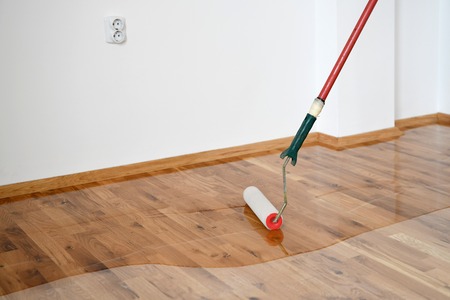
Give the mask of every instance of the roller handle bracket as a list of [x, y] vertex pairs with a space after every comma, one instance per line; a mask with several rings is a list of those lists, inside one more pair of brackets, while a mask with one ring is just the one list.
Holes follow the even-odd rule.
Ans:
[[294, 138], [291, 143], [289, 147], [281, 153], [280, 157], [283, 159], [287, 156], [291, 158], [291, 163], [294, 167], [296, 165], [298, 152], [316, 120], [316, 117], [308, 113], [302, 123]]

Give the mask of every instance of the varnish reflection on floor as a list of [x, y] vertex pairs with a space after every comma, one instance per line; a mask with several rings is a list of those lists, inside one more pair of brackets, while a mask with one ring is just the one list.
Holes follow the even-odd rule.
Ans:
[[157, 264], [120, 267], [71, 277], [7, 295], [5, 299], [194, 299], [450, 299], [450, 209], [444, 209], [357, 236], [326, 248], [255, 265], [240, 267], [208, 268], [167, 266]]
[[[335, 151], [320, 147], [302, 148], [297, 167], [288, 167], [288, 187], [289, 205], [285, 214], [285, 225], [281, 231], [268, 232], [244, 204], [241, 192], [249, 185], [258, 186], [277, 207], [282, 201], [281, 163], [278, 153], [240, 160], [219, 162], [189, 168], [165, 171], [113, 182], [105, 182], [12, 199], [0, 206], [0, 294], [4, 295], [39, 285], [53, 293], [52, 282], [62, 278], [93, 272], [92, 276], [110, 276], [107, 282], [101, 281], [105, 287], [114, 282], [122, 283], [123, 291], [135, 292], [114, 272], [127, 269], [117, 267], [150, 264], [160, 265], [139, 267], [144, 270], [159, 269], [162, 275], [150, 280], [157, 291], [169, 272], [189, 275], [186, 286], [201, 294], [202, 289], [198, 279], [185, 272], [200, 274], [200, 281], [209, 276], [211, 267], [225, 268], [247, 266], [283, 258], [266, 264], [275, 273], [273, 282], [283, 282], [283, 271], [302, 263], [304, 255], [318, 257], [308, 266], [313, 269], [330, 268], [344, 258], [362, 259], [353, 276], [366, 278], [358, 289], [364, 290], [366, 285], [377, 279], [387, 265], [396, 272], [387, 270], [386, 276], [395, 278], [397, 271], [409, 278], [406, 273], [428, 272], [429, 278], [418, 277], [424, 286], [423, 295], [447, 296], [449, 267], [446, 260], [437, 268], [429, 261], [435, 256], [423, 251], [425, 264], [413, 263], [406, 271], [389, 257], [378, 252], [399, 247], [402, 255], [411, 260], [417, 254], [411, 245], [401, 246], [406, 241], [414, 244], [415, 240], [448, 253], [448, 211], [437, 221], [444, 234], [434, 242], [409, 237], [407, 233], [391, 236], [389, 242], [379, 236], [379, 242], [368, 242], [370, 250], [375, 250], [380, 257], [371, 257], [367, 249], [362, 253], [353, 246], [349, 237], [450, 207], [450, 128], [436, 125], [409, 130], [398, 140], [341, 151]], [[287, 289], [321, 290], [332, 295], [332, 291], [344, 289], [336, 276], [336, 287], [322, 288], [320, 283], [309, 274], [307, 268], [296, 271], [304, 281]], [[217, 286], [234, 280], [240, 282], [246, 279], [237, 273], [241, 268], [223, 269], [226, 279], [216, 281]], [[339, 242], [335, 247], [341, 255], [335, 260], [323, 249]], [[146, 285], [144, 276], [133, 283]], [[237, 288], [229, 294], [242, 296]], [[437, 230], [431, 226], [428, 230], [430, 234]], [[267, 281], [258, 288], [263, 291]], [[194, 268], [173, 268], [167, 266], [190, 267]], [[412, 294], [422, 294], [412, 288]], [[90, 294], [81, 287], [80, 292]]]

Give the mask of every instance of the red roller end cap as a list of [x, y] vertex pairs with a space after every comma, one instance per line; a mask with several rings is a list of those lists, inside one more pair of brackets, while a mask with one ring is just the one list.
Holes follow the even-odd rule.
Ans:
[[275, 219], [277, 215], [277, 213], [271, 213], [266, 219], [266, 223], [267, 227], [271, 230], [275, 230], [280, 228], [282, 225], [282, 217], [280, 217], [276, 223], [273, 222]]

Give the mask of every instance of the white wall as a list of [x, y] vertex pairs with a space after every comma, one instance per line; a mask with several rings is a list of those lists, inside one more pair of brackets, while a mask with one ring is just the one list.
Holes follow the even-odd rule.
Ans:
[[[318, 96], [332, 69], [341, 50], [338, 47], [338, 18], [337, 8], [338, 10], [338, 0], [316, 0], [315, 25], [315, 96]], [[340, 107], [337, 95], [339, 90], [341, 77], [339, 77], [332, 88], [325, 105], [321, 113], [316, 121], [313, 129], [334, 136], [339, 136], [339, 125]], [[354, 18], [359, 16], [353, 15]]]
[[[340, 136], [356, 134], [394, 127], [395, 123], [394, 109], [395, 105], [395, 70], [394, 66], [395, 56], [394, 46], [395, 42], [394, 30], [395, 26], [395, 5], [393, 1], [380, 0], [377, 4], [360, 37], [354, 49], [345, 66], [346, 70], [342, 75], [342, 79], [339, 91], [340, 111]], [[346, 17], [346, 13], [360, 14], [366, 3], [365, 1], [353, 0], [340, 1], [340, 28], [339, 43], [344, 46], [349, 34], [353, 29], [355, 22]]]
[[[318, 131], [340, 137], [393, 127], [395, 122], [394, 113], [395, 91], [394, 47], [395, 7], [393, 1], [379, 1], [374, 9], [327, 99], [325, 107], [317, 125]], [[324, 62], [320, 64], [320, 58], [316, 57], [317, 77], [321, 88], [350, 35], [368, 1], [356, 0], [337, 0], [331, 1], [321, 0], [322, 10], [327, 11], [327, 15], [335, 13], [330, 18], [316, 18], [316, 31], [323, 41], [323, 48], [319, 50], [324, 57]]]
[[438, 70], [439, 66], [438, 57], [439, 50], [438, 45], [439, 29], [439, 0], [396, 0], [396, 72], [396, 119], [400, 119], [429, 114], [438, 112]]
[[[314, 36], [311, 28], [314, 18], [314, 5], [313, 1], [230, 0], [112, 1], [0, 0], [0, 26], [3, 35], [0, 59], [0, 185], [132, 163], [267, 140], [293, 135], [314, 98], [313, 53]], [[103, 17], [107, 15], [123, 15], [127, 21], [128, 41], [123, 46], [104, 43]]]
[[450, 114], [450, 1], [446, 0], [440, 0], [439, 15], [439, 44], [438, 48], [439, 52], [439, 60], [438, 64], [439, 68], [438, 85], [438, 94], [439, 100], [438, 107], [438, 111], [443, 113]]
[[[316, 97], [366, 2], [359, 0], [215, 0], [122, 1], [116, 0], [81, 1], [47, 0], [0, 0], [0, 26], [3, 35], [0, 51], [0, 185], [85, 171], [279, 138], [295, 134], [312, 101]], [[314, 129], [336, 136], [342, 136], [392, 127], [395, 119], [440, 112], [449, 112], [449, 0], [380, 0], [327, 100], [327, 104]], [[128, 41], [123, 46], [104, 43], [103, 17], [107, 15], [121, 15], [127, 19]]]

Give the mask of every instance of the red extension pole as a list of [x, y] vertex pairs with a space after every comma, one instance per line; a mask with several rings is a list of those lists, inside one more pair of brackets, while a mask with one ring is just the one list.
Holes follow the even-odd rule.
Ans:
[[364, 27], [368, 19], [378, 0], [369, 0], [356, 25], [333, 68], [320, 93], [318, 97], [322, 100], [325, 101], [330, 91], [349, 55], [358, 38]]

